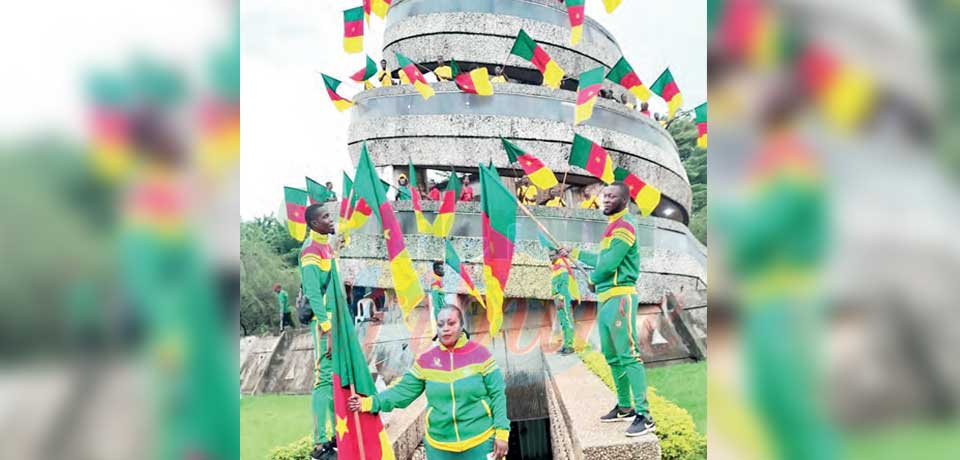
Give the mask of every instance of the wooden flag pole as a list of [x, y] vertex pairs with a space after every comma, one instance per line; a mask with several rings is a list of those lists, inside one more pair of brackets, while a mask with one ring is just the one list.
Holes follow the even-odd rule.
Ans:
[[[554, 245], [559, 248], [562, 245], [559, 242], [546, 228], [518, 198], [517, 202], [521, 210], [537, 225], [541, 232], [543, 232]], [[574, 266], [579, 270], [580, 270], [583, 275], [589, 278], [589, 274], [583, 269], [581, 265], [578, 264]]]
[[[361, 460], [365, 460], [364, 440], [360, 423], [359, 415], [359, 411], [353, 412], [354, 416], [355, 423], [357, 431], [358, 443], [359, 451]], [[351, 381], [350, 385], [351, 397], [356, 395], [355, 386]]]

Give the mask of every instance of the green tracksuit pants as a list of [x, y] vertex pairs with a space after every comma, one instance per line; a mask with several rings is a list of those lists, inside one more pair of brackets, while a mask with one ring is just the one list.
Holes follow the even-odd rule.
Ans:
[[571, 302], [570, 298], [562, 295], [557, 295], [554, 302], [555, 304], [558, 320], [563, 334], [563, 347], [573, 347], [574, 339], [574, 332], [572, 310]]
[[492, 436], [488, 440], [475, 447], [463, 452], [451, 452], [437, 449], [431, 446], [428, 442], [424, 441], [425, 451], [427, 460], [488, 460], [487, 455], [493, 452], [494, 437]]
[[633, 407], [640, 414], [649, 415], [649, 405], [646, 395], [646, 379], [644, 366], [641, 358], [636, 328], [636, 314], [639, 298], [635, 295], [615, 296], [607, 300], [601, 305], [598, 317], [598, 325], [602, 351], [613, 375], [620, 408]]
[[315, 444], [320, 444], [333, 439], [333, 421], [334, 408], [332, 384], [332, 359], [326, 356], [327, 341], [331, 335], [327, 334], [321, 336], [319, 323], [314, 319], [311, 323], [314, 347], [314, 371], [315, 379], [312, 394], [312, 413], [314, 421], [314, 438]]

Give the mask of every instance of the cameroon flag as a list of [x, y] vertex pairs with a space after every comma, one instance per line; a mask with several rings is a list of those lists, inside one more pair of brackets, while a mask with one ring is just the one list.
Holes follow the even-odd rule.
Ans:
[[356, 82], [365, 82], [376, 75], [377, 71], [377, 66], [374, 60], [368, 55], [366, 57], [366, 63], [365, 67], [359, 70], [351, 75], [351, 79]]
[[672, 118], [683, 103], [681, 94], [669, 68], [666, 68], [651, 87], [652, 91], [657, 94], [667, 102], [669, 111], [668, 117]]
[[412, 83], [425, 100], [427, 100], [435, 94], [433, 90], [426, 81], [414, 63], [400, 53], [395, 53], [399, 64], [401, 67], [401, 75], [406, 77], [408, 83]]
[[342, 112], [353, 106], [353, 102], [340, 96], [336, 91], [342, 82], [325, 74], [321, 74], [326, 88], [327, 93], [333, 103], [338, 111]]
[[344, 171], [343, 176], [342, 195], [338, 218], [338, 223], [337, 228], [343, 235], [344, 244], [349, 244], [349, 235], [348, 220], [353, 210], [353, 204], [356, 200], [356, 196], [351, 195], [353, 185], [352, 181]]
[[634, 174], [623, 168], [617, 167], [614, 173], [615, 179], [623, 182], [627, 185], [632, 199], [638, 206], [643, 216], [649, 216], [660, 202], [661, 196], [661, 192], [653, 186], [646, 183]]
[[378, 16], [379, 18], [384, 19], [391, 5], [392, 0], [372, 0], [372, 12]]
[[651, 94], [650, 90], [644, 85], [624, 57], [621, 57], [606, 75], [606, 79], [614, 82], [622, 86], [627, 89], [639, 99], [644, 102], [648, 101]]
[[824, 47], [817, 45], [809, 45], [801, 54], [798, 63], [798, 73], [807, 90], [812, 94], [827, 121], [844, 130], [854, 129], [863, 121], [872, 110], [875, 97], [875, 84], [872, 78], [863, 70], [840, 60], [837, 56]]
[[502, 144], [511, 163], [516, 163], [518, 162], [532, 183], [542, 190], [547, 190], [559, 184], [553, 172], [549, 169], [536, 157], [522, 150], [512, 143], [501, 137]]
[[352, 8], [343, 11], [344, 21], [344, 39], [343, 43], [344, 49], [347, 53], [358, 53], [363, 51], [363, 19], [364, 15], [363, 6]]
[[579, 42], [582, 36], [582, 31], [585, 13], [585, 0], [565, 0], [565, 3], [571, 27], [570, 45], [575, 45]]
[[284, 187], [284, 197], [288, 220], [287, 222], [289, 234], [297, 241], [302, 241], [305, 239], [307, 226], [305, 218], [305, 214], [308, 198], [308, 193], [303, 190], [290, 187]]
[[358, 198], [355, 194], [356, 201], [353, 206], [352, 212], [347, 225], [347, 230], [360, 229], [374, 212], [366, 200], [362, 196]]
[[428, 234], [432, 233], [433, 229], [432, 225], [423, 214], [421, 202], [421, 197], [417, 181], [415, 168], [411, 159], [409, 162], [409, 170], [408, 181], [411, 194], [412, 204], [414, 211], [417, 224], [417, 233]]
[[487, 316], [491, 337], [497, 334], [503, 322], [503, 311], [504, 293], [512, 263], [516, 233], [516, 214], [518, 203], [513, 193], [505, 186], [496, 172], [487, 168], [480, 164], [481, 204], [482, 235]]
[[466, 285], [470, 294], [485, 308], [485, 304], [482, 297], [472, 280], [467, 269], [466, 265], [462, 263], [450, 241], [445, 239], [445, 263], [456, 271]]
[[559, 88], [560, 83], [564, 75], [564, 71], [525, 31], [521, 29], [518, 34], [510, 53], [520, 57], [529, 61], [543, 74], [543, 84], [554, 89]]
[[371, 10], [372, 10], [371, 0], [363, 0], [362, 5], [363, 12], [364, 14], [364, 18], [367, 24], [369, 25], [370, 19]]
[[622, 0], [603, 0], [607, 13], [611, 13], [621, 4]]
[[607, 184], [611, 184], [615, 180], [613, 170], [613, 163], [608, 153], [598, 144], [576, 133], [575, 135], [569, 160], [570, 165], [578, 166], [586, 170], [592, 175]]
[[446, 188], [442, 196], [438, 214], [433, 224], [433, 232], [436, 237], [445, 238], [448, 236], [454, 222], [456, 203], [461, 191], [462, 185], [456, 172], [452, 172]]
[[[361, 199], [370, 205], [372, 212], [376, 214], [380, 220], [386, 245], [396, 295], [405, 320], [413, 308], [421, 302], [424, 297], [424, 292], [405, 245], [403, 234], [392, 207], [384, 191], [364, 143], [362, 147], [357, 170], [354, 179], [354, 189]], [[357, 212], [360, 212], [361, 200], [357, 201]]]
[[697, 146], [705, 149], [707, 146], [707, 102], [705, 102], [695, 108], [695, 117], [698, 133]]
[[105, 177], [113, 179], [119, 177], [130, 169], [134, 156], [132, 152], [131, 129], [132, 124], [130, 118], [120, 107], [99, 107], [94, 110], [90, 123], [93, 136], [93, 156], [97, 171]]
[[579, 79], [579, 84], [576, 102], [574, 123], [575, 125], [590, 118], [598, 95], [602, 88], [602, 84], [604, 77], [604, 67], [601, 66], [581, 73]]
[[451, 60], [451, 69], [456, 83], [459, 89], [464, 92], [484, 96], [489, 96], [493, 94], [493, 88], [489, 78], [487, 67], [481, 66], [467, 73], [461, 73], [455, 60]]
[[319, 183], [308, 177], [305, 177], [310, 204], [325, 203], [330, 196], [330, 191], [325, 187]]
[[333, 395], [335, 422], [334, 426], [339, 458], [359, 459], [362, 445], [363, 458], [370, 460], [395, 460], [395, 455], [379, 414], [361, 412], [351, 413], [347, 406], [348, 398], [355, 393], [361, 396], [374, 396], [377, 391], [360, 344], [348, 306], [336, 262], [331, 272], [331, 286], [336, 287], [331, 292], [334, 301], [327, 300], [328, 309], [332, 306], [332, 369]]

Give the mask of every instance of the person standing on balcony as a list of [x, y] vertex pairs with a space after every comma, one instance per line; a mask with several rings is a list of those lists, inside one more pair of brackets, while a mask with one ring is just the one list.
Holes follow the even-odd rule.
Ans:
[[535, 205], [537, 196], [539, 191], [536, 186], [530, 183], [529, 179], [525, 175], [519, 179], [517, 190], [516, 191], [517, 198], [525, 205]]
[[407, 178], [405, 174], [401, 173], [398, 178], [397, 184], [397, 189], [396, 200], [412, 200], [412, 190]]
[[572, 309], [572, 302], [574, 297], [571, 291], [570, 281], [573, 281], [566, 261], [561, 257], [557, 251], [551, 251], [550, 257], [552, 262], [551, 295], [553, 297], [558, 320], [563, 334], [563, 339], [562, 346], [558, 353], [565, 355], [573, 353], [574, 331]]
[[588, 191], [586, 187], [581, 189], [582, 199], [580, 206], [581, 209], [599, 209], [599, 205], [596, 196], [591, 196]]
[[491, 83], [507, 83], [510, 81], [505, 77], [503, 65], [496, 66], [494, 71], [494, 75], [491, 79]]
[[566, 204], [561, 195], [560, 191], [558, 187], [555, 187], [550, 189], [548, 193], [549, 197], [545, 201], [540, 203], [548, 207], [566, 207]]
[[608, 218], [609, 222], [601, 241], [599, 254], [573, 249], [562, 248], [559, 252], [561, 256], [570, 256], [591, 267], [595, 267], [589, 278], [591, 291], [596, 291], [599, 307], [597, 321], [602, 351], [613, 375], [618, 402], [610, 412], [600, 417], [600, 422], [615, 422], [633, 420], [624, 433], [628, 436], [638, 436], [654, 431], [655, 424], [650, 414], [646, 391], [646, 375], [640, 352], [636, 328], [636, 316], [639, 300], [636, 289], [636, 283], [639, 273], [639, 255], [636, 237], [637, 221], [628, 213], [629, 189], [624, 183], [617, 181], [603, 189], [603, 212]]
[[386, 59], [381, 59], [380, 63], [381, 69], [376, 75], [377, 80], [380, 81], [382, 87], [386, 87], [395, 85], [390, 73], [387, 69], [387, 63]]
[[438, 80], [439, 81], [449, 81], [453, 78], [452, 74], [452, 70], [450, 66], [444, 64], [442, 56], [438, 58], [434, 73]]
[[468, 202], [473, 200], [474, 195], [473, 190], [470, 184], [469, 176], [465, 176], [463, 180], [462, 189], [460, 194], [459, 201], [463, 201]]
[[440, 201], [441, 193], [434, 180], [429, 180], [429, 187], [430, 189], [427, 196], [429, 200], [436, 201]]

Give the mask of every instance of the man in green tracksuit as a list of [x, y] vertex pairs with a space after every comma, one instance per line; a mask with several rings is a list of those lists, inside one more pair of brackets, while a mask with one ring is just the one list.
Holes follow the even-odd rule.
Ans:
[[603, 212], [608, 218], [609, 222], [601, 241], [599, 253], [589, 253], [575, 248], [572, 252], [561, 248], [560, 255], [570, 255], [589, 266], [596, 267], [590, 276], [590, 286], [596, 293], [600, 305], [597, 319], [602, 351], [613, 374], [618, 400], [617, 406], [600, 418], [600, 422], [613, 422], [634, 419], [625, 432], [627, 436], [638, 436], [652, 431], [655, 427], [646, 396], [646, 376], [638, 344], [635, 320], [639, 301], [635, 286], [639, 272], [639, 257], [636, 236], [637, 223], [628, 212], [629, 188], [621, 182], [616, 182], [603, 189]]
[[279, 309], [281, 316], [280, 330], [283, 331], [286, 326], [294, 327], [294, 323], [292, 322], [291, 313], [287, 292], [283, 289], [279, 283], [275, 283], [273, 286], [273, 290], [276, 295]]
[[429, 296], [432, 308], [433, 319], [436, 320], [440, 309], [446, 304], [445, 297], [443, 290], [444, 262], [442, 261], [435, 261], [432, 266], [433, 274], [433, 279], [431, 283]]
[[572, 274], [566, 260], [555, 251], [551, 251], [552, 268], [551, 289], [551, 295], [554, 300], [557, 315], [563, 334], [563, 344], [559, 354], [569, 354], [574, 352], [573, 346], [574, 334], [572, 311], [572, 301], [575, 296], [571, 291], [577, 287], [570, 284], [575, 282], [572, 278]]
[[314, 204], [307, 208], [304, 216], [311, 231], [301, 250], [299, 261], [303, 292], [314, 314], [310, 324], [314, 342], [315, 370], [315, 380], [312, 395], [312, 410], [315, 428], [314, 435], [315, 448], [310, 456], [315, 459], [335, 458], [335, 439], [333, 435], [333, 399], [331, 341], [330, 335], [332, 312], [328, 311], [325, 301], [325, 293], [330, 289], [335, 289], [330, 283], [334, 254], [334, 250], [330, 243], [330, 237], [334, 232], [334, 222], [330, 213], [320, 204]]

